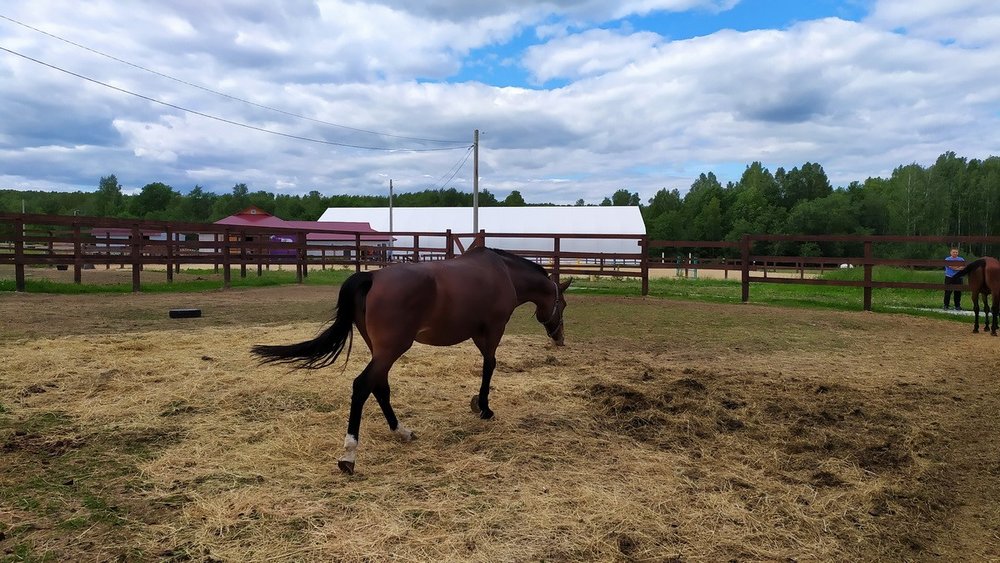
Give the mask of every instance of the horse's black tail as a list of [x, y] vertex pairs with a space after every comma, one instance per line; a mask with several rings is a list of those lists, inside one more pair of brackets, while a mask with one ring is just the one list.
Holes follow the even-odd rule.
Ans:
[[322, 332], [314, 339], [296, 344], [286, 345], [256, 345], [252, 347], [251, 352], [262, 359], [260, 364], [275, 363], [289, 363], [296, 364], [296, 368], [316, 369], [328, 366], [337, 360], [346, 343], [347, 353], [345, 360], [349, 358], [353, 336], [353, 326], [358, 306], [363, 307], [366, 296], [372, 285], [372, 272], [360, 272], [352, 275], [342, 285], [339, 293], [336, 314], [332, 325]]
[[963, 277], [984, 266], [986, 261], [982, 257], [966, 265], [963, 269], [959, 270], [953, 278], [956, 279], [960, 279]]

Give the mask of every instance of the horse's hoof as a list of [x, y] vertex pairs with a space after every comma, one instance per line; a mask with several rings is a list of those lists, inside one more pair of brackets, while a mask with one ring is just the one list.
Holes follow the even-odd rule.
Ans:
[[475, 413], [480, 413], [481, 409], [479, 406], [479, 395], [474, 395], [471, 400], [470, 405], [471, 410]]
[[338, 462], [338, 466], [340, 470], [348, 475], [353, 475], [354, 471], [355, 463], [351, 461], [339, 460]]
[[480, 413], [480, 418], [484, 420], [488, 420], [493, 418], [494, 414], [494, 412], [488, 409]]
[[978, 328], [975, 328], [973, 331], [973, 333], [978, 333], [980, 332]]
[[399, 441], [404, 443], [416, 440], [417, 436], [412, 430], [400, 426], [395, 430], [393, 432]]

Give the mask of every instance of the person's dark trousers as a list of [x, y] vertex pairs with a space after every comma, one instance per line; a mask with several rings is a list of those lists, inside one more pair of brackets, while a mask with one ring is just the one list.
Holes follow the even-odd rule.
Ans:
[[[948, 307], [952, 294], [954, 294], [954, 305], [957, 310], [961, 307], [961, 291], [946, 290], [944, 293], [944, 306]], [[945, 276], [945, 285], [962, 285], [962, 280], [955, 277]]]

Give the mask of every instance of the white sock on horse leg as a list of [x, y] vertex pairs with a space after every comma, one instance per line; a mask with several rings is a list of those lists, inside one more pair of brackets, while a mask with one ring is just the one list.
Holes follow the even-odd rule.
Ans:
[[355, 462], [358, 442], [354, 437], [348, 434], [345, 437], [344, 447], [345, 449], [344, 455], [339, 459], [342, 461]]

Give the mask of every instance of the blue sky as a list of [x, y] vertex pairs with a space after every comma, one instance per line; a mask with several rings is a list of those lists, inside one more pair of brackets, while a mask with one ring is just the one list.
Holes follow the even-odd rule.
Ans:
[[[871, 2], [862, 0], [742, 0], [732, 8], [722, 11], [705, 8], [679, 12], [655, 12], [644, 15], [634, 15], [598, 24], [592, 27], [617, 30], [624, 29], [655, 32], [667, 40], [681, 40], [710, 35], [721, 30], [746, 31], [768, 29], [785, 29], [798, 22], [832, 17], [859, 22], [867, 13]], [[531, 88], [550, 88], [565, 85], [566, 81], [554, 80], [539, 84], [532, 82], [526, 69], [516, 63], [527, 48], [543, 41], [531, 27], [519, 32], [513, 39], [502, 44], [487, 45], [470, 53], [465, 59], [459, 72], [447, 78], [450, 82], [479, 81], [498, 86], [513, 86]]]
[[[472, 190], [472, 163], [465, 158], [474, 128], [482, 131], [479, 184], [501, 198], [516, 188], [531, 203], [596, 202], [624, 187], [648, 201], [659, 188], [687, 190], [700, 173], [714, 172], [722, 182], [737, 181], [746, 166], [757, 160], [771, 171], [819, 162], [835, 186], [889, 174], [898, 166], [911, 163], [929, 165], [946, 150], [968, 158], [988, 158], [1000, 148], [1000, 3], [977, 0], [799, 0], [506, 0], [302, 0], [249, 4], [242, 0], [181, 0], [153, 3], [106, 0], [12, 0], [0, 9], [0, 189], [95, 190], [101, 177], [113, 173], [130, 192], [161, 181], [184, 193], [195, 186], [226, 193], [237, 183], [277, 193], [383, 194], [391, 177], [398, 192], [449, 187]], [[435, 144], [411, 139], [460, 139], [450, 150], [427, 152]], [[114, 90], [67, 73], [79, 74], [118, 88]], [[121, 90], [165, 102], [159, 105]]]

